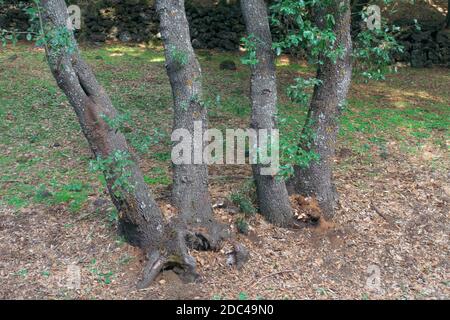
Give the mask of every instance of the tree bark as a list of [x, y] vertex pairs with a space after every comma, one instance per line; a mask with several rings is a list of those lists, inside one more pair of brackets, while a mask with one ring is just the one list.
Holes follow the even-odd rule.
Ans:
[[[102, 158], [106, 158], [118, 151], [128, 153], [133, 161], [124, 168], [129, 174], [128, 181], [134, 187], [130, 189], [114, 183], [118, 177], [111, 173], [117, 169], [117, 165], [114, 161], [105, 171], [108, 189], [113, 202], [119, 211], [119, 230], [132, 245], [140, 246], [147, 255], [148, 261], [144, 268], [143, 277], [137, 286], [143, 288], [149, 285], [162, 269], [173, 269], [185, 282], [192, 282], [198, 277], [195, 260], [190, 256], [186, 244], [200, 241], [193, 232], [187, 230], [184, 223], [177, 219], [165, 222], [157, 204], [150, 194], [150, 190], [144, 181], [142, 173], [129, 149], [124, 135], [115, 129], [108, 126], [103, 115], [113, 119], [117, 114], [107, 94], [97, 81], [91, 69], [81, 58], [73, 33], [69, 32], [69, 45], [52, 47], [52, 40], [46, 46], [47, 61], [58, 85], [66, 95], [78, 118], [82, 130], [95, 156]], [[41, 0], [43, 29], [47, 32], [67, 30], [66, 25], [67, 17], [67, 7], [64, 0]]]
[[343, 45], [344, 51], [343, 56], [338, 58], [336, 62], [322, 56], [323, 64], [318, 66], [317, 78], [323, 82], [315, 87], [304, 130], [310, 130], [313, 134], [311, 145], [308, 149], [318, 154], [320, 159], [311, 163], [308, 168], [295, 167], [295, 191], [300, 194], [316, 197], [326, 218], [332, 218], [334, 214], [334, 208], [337, 196], [332, 179], [332, 169], [335, 152], [336, 141], [339, 128], [338, 122], [342, 107], [345, 102], [351, 82], [352, 68], [351, 54], [352, 50], [352, 43], [350, 31], [350, 4], [348, 0], [342, 1], [345, 5], [345, 10], [341, 10], [340, 6], [341, 0], [333, 0], [330, 6], [315, 13], [317, 24], [323, 27], [325, 13], [333, 13], [336, 22], [334, 30], [336, 36], [335, 47]]
[[[128, 181], [131, 189], [115, 183], [118, 177], [114, 162], [104, 173], [113, 176], [105, 180], [112, 200], [119, 212], [119, 229], [122, 235], [132, 244], [147, 249], [158, 247], [163, 234], [163, 221], [160, 209], [151, 195], [141, 173], [122, 133], [108, 126], [104, 120], [103, 115], [113, 119], [117, 114], [109, 97], [103, 88], [97, 81], [91, 69], [81, 58], [77, 45], [72, 33], [68, 31], [70, 36], [70, 43], [72, 48], [47, 44], [46, 49], [47, 59], [53, 75], [58, 85], [66, 95], [78, 118], [82, 131], [88, 142], [95, 156], [104, 159], [119, 151], [130, 155], [132, 163], [123, 168], [129, 172]], [[50, 30], [67, 30], [67, 8], [64, 0], [41, 0], [42, 10], [41, 16], [44, 28]]]
[[[264, 0], [247, 0], [241, 2], [242, 13], [245, 21], [248, 35], [253, 35], [256, 40], [256, 55], [259, 62], [252, 66], [251, 85], [252, 116], [251, 125], [252, 129], [266, 129], [270, 130], [277, 129], [276, 117], [277, 111], [277, 85], [276, 80], [274, 54], [272, 48], [272, 39], [268, 19], [267, 8]], [[292, 208], [290, 204], [285, 182], [277, 179], [271, 175], [261, 175], [261, 169], [265, 166], [261, 164], [257, 164], [252, 166], [257, 192], [259, 208], [262, 215], [270, 222], [276, 225], [285, 227], [290, 225], [293, 220]]]
[[[184, 0], [157, 0], [156, 7], [160, 20], [160, 29], [165, 51], [167, 73], [169, 77], [172, 89], [174, 104], [174, 119], [173, 130], [186, 129], [194, 137], [194, 122], [201, 121], [202, 137], [207, 129], [207, 111], [202, 101], [203, 96], [200, 65], [195, 55], [191, 42], [188, 23], [185, 12]], [[184, 222], [194, 229], [207, 229], [203, 235], [208, 241], [208, 246], [215, 248], [222, 237], [222, 227], [214, 220], [208, 187], [208, 167], [205, 163], [173, 165], [173, 198], [174, 204], [178, 209]], [[194, 153], [197, 147], [203, 149], [203, 140], [200, 145], [196, 144], [192, 149], [191, 159], [195, 160]]]

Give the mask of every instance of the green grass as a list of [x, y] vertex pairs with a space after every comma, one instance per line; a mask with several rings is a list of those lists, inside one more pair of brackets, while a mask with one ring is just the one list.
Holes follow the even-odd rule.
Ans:
[[144, 180], [147, 184], [152, 185], [159, 185], [166, 186], [171, 184], [171, 179], [164, 169], [158, 167], [154, 167], [156, 168], [151, 169], [150, 175], [148, 175], [144, 176]]
[[[90, 194], [101, 194], [103, 186], [97, 174], [88, 171], [90, 153], [74, 113], [65, 97], [57, 87], [44, 60], [43, 52], [20, 45], [0, 51], [0, 145], [2, 152], [0, 156], [0, 204], [18, 208], [36, 204], [49, 205], [64, 204], [73, 212], [81, 211]], [[364, 88], [352, 91], [347, 109], [342, 118], [339, 144], [350, 148], [368, 161], [387, 156], [386, 147], [389, 142], [396, 141], [405, 153], [416, 152], [423, 144], [430, 143], [446, 151], [448, 147], [450, 122], [449, 93], [445, 88], [427, 88], [425, 78], [429, 82], [448, 83], [450, 76], [431, 70], [401, 69], [399, 75], [393, 76], [389, 83], [367, 84]], [[152, 187], [170, 184], [170, 137], [172, 122], [172, 96], [164, 65], [164, 54], [160, 48], [148, 49], [135, 46], [119, 46], [115, 45], [98, 48], [83, 48], [83, 55], [94, 68], [96, 75], [109, 94], [116, 108], [121, 112], [129, 114], [133, 130], [125, 134], [130, 140], [140, 141], [148, 134], [150, 150], [140, 155], [142, 161], [154, 168], [145, 172], [145, 181]], [[204, 84], [211, 125], [220, 129], [247, 126], [250, 120], [249, 81], [250, 74], [248, 68], [240, 64], [239, 56], [227, 53], [201, 51], [198, 56], [204, 73]], [[296, 138], [295, 132], [300, 131], [307, 110], [307, 106], [298, 106], [290, 102], [285, 95], [285, 88], [293, 78], [314, 71], [310, 66], [283, 61], [278, 63], [279, 76], [279, 118], [291, 119], [289, 125], [282, 125], [282, 136]], [[225, 58], [235, 61], [238, 67], [237, 71], [220, 70], [219, 65]], [[425, 87], [411, 88], [407, 87], [410, 77], [415, 79]], [[386, 95], [396, 95], [396, 101], [386, 101]], [[17, 60], [9, 59], [13, 54], [17, 54]], [[413, 98], [417, 91], [422, 96]], [[380, 92], [372, 92], [374, 87]]]
[[370, 146], [382, 148], [389, 141], [397, 141], [405, 145], [418, 147], [422, 145], [432, 137], [433, 143], [441, 147], [446, 148], [445, 143], [450, 137], [449, 133], [450, 123], [450, 116], [449, 107], [445, 108], [442, 104], [431, 104], [427, 106], [417, 107], [412, 106], [400, 109], [378, 107], [376, 101], [371, 101], [355, 99], [349, 99], [349, 108], [342, 118], [340, 134], [343, 141], [350, 141], [354, 150], [365, 153]]

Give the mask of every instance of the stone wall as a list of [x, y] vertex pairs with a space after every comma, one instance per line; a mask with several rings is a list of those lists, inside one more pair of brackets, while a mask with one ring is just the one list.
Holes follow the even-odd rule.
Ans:
[[[391, 3], [388, 7], [384, 7], [382, 15], [394, 24], [402, 28], [397, 40], [404, 46], [404, 53], [397, 56], [397, 60], [406, 62], [410, 62], [413, 67], [426, 67], [434, 64], [438, 64], [450, 66], [450, 30], [445, 28], [446, 13], [448, 12], [448, 0], [417, 0], [413, 2], [408, 0], [399, 0]], [[417, 24], [413, 21], [417, 19]], [[381, 1], [379, 3], [381, 7]]]
[[[103, 42], [109, 40], [118, 40], [124, 42], [158, 41], [159, 23], [154, 7], [154, 0], [99, 0], [95, 1], [81, 0], [69, 0], [68, 3], [78, 3], [82, 8], [82, 28], [76, 35], [82, 40], [93, 42]], [[447, 0], [433, 0], [432, 6], [421, 0], [415, 6], [404, 4], [397, 10], [395, 16], [390, 17], [392, 22], [402, 27], [402, 31], [398, 38], [405, 48], [405, 52], [395, 58], [399, 61], [410, 62], [412, 66], [419, 67], [430, 66], [434, 64], [450, 65], [450, 36], [448, 30], [443, 29]], [[191, 36], [194, 48], [219, 49], [231, 51], [239, 48], [240, 39], [244, 34], [245, 28], [237, 0], [187, 0], [186, 9], [191, 31]], [[26, 16], [18, 6], [19, 0], [6, 0], [4, 5], [0, 7], [0, 28], [26, 30], [28, 25]], [[431, 18], [427, 21], [419, 21], [422, 30], [416, 30], [413, 20], [420, 13], [412, 11], [401, 13], [401, 8], [415, 9], [420, 10], [422, 19]], [[284, 31], [274, 30], [274, 39]], [[425, 14], [426, 10], [430, 12]]]
[[208, 8], [192, 5], [188, 5], [186, 8], [187, 15], [190, 27], [192, 41], [194, 48], [206, 48], [210, 49], [215, 48], [232, 51], [239, 49], [240, 39], [244, 35], [245, 29], [239, 5], [221, 5]]
[[450, 67], [450, 29], [443, 29], [442, 24], [438, 24], [434, 21], [429, 21], [428, 23], [424, 22], [420, 23], [420, 29], [416, 28], [415, 24], [410, 22], [403, 25], [401, 34], [398, 37], [398, 41], [404, 46], [404, 52], [400, 54], [395, 58], [399, 61], [410, 62], [412, 67], [429, 67], [436, 64], [445, 65]]
[[4, 5], [0, 5], [0, 29], [5, 29], [12, 30], [10, 29], [23, 30], [28, 30], [28, 17], [26, 13], [19, 7], [19, 1], [13, 1], [5, 1]]
[[[125, 42], [136, 42], [156, 40], [158, 32], [158, 18], [153, 4], [145, 0], [135, 0], [133, 4], [128, 0], [103, 1], [102, 5], [97, 4], [89, 6], [84, 18], [85, 27], [83, 31], [87, 40], [99, 42], [116, 39]], [[244, 28], [239, 7], [235, 5], [220, 5], [204, 7], [188, 3], [186, 7], [186, 13], [189, 21], [192, 41], [195, 48], [234, 50], [238, 49], [240, 39], [243, 34]]]
[[83, 22], [80, 34], [84, 41], [103, 42], [107, 40], [118, 40], [124, 42], [139, 42], [152, 40], [158, 32], [159, 24], [154, 7], [153, 2], [145, 0], [105, 0], [91, 3], [84, 8], [82, 8]]
[[[97, 1], [66, 1], [70, 3], [78, 3], [82, 9], [82, 28], [76, 35], [83, 40], [94, 42], [104, 42], [110, 40], [118, 40], [122, 42], [140, 42], [157, 40], [159, 24], [153, 0], [99, 0]], [[191, 0], [186, 2], [186, 9], [194, 48], [221, 49], [230, 51], [239, 49], [240, 38], [244, 35], [245, 26], [242, 20], [239, 4], [234, 1]], [[18, 6], [19, 1], [6, 1], [6, 3], [0, 10], [0, 28], [24, 30], [28, 29], [27, 17]]]

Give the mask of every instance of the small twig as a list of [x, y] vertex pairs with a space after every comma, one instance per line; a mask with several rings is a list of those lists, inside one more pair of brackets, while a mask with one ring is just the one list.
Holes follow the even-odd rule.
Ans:
[[[41, 10], [40, 9], [39, 3], [36, 3], [36, 5], [38, 13], [39, 26], [40, 30], [40, 34], [44, 37], [45, 37], [45, 32], [44, 27]], [[48, 41], [44, 41], [44, 45], [47, 56], [49, 54], [49, 50], [47, 42]]]
[[382, 218], [387, 222], [390, 224], [395, 226], [398, 230], [400, 229], [398, 225], [396, 224], [395, 223], [392, 218], [388, 217], [384, 214], [376, 207], [372, 201], [371, 202], [371, 208]]
[[371, 207], [379, 216], [385, 220], [385, 221], [390, 222], [390, 219], [389, 219], [376, 207], [372, 201], [371, 202]]
[[87, 213], [83, 215], [82, 215], [75, 220], [75, 222], [78, 222], [96, 213], [96, 211], [92, 211]]
[[18, 183], [23, 181], [17, 180], [1, 180], [0, 182], [5, 183]]
[[350, 209], [355, 212], [359, 212], [351, 206], [347, 201], [341, 198], [340, 200], [339, 198], [339, 204], [341, 208], [345, 210], [345, 209], [342, 205], [342, 203], [345, 203], [346, 207]]
[[289, 270], [284, 270], [269, 274], [264, 276], [260, 278], [252, 284], [249, 283], [249, 289], [253, 288], [254, 287], [259, 284], [263, 280], [276, 275], [287, 273], [294, 273], [300, 271], [297, 269], [287, 269]]
[[2, 29], [1, 31], [6, 33], [9, 34], [17, 35], [20, 34], [27, 34], [40, 35], [36, 32], [22, 31], [13, 30], [10, 30]]

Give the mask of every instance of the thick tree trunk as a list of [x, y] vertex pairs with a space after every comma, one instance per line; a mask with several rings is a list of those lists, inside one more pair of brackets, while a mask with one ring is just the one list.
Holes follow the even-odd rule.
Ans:
[[67, 30], [67, 8], [64, 0], [42, 0], [41, 14], [44, 30], [65, 30], [69, 34], [70, 46], [54, 45], [48, 44], [46, 50], [49, 65], [58, 85], [65, 94], [76, 113], [82, 130], [95, 156], [104, 159], [114, 155], [117, 151], [129, 155], [132, 162], [124, 168], [129, 174], [127, 186], [115, 183], [120, 174], [115, 162], [106, 171], [104, 176], [112, 176], [106, 179], [110, 195], [120, 214], [119, 223], [120, 231], [131, 244], [147, 249], [158, 247], [163, 234], [163, 219], [158, 206], [152, 197], [127, 143], [123, 134], [108, 126], [102, 117], [114, 118], [117, 114], [107, 94], [97, 81], [91, 69], [80, 56], [73, 34]]
[[[109, 191], [112, 199], [120, 214], [120, 231], [131, 244], [141, 247], [147, 253], [148, 261], [144, 268], [143, 277], [138, 286], [142, 288], [148, 286], [162, 269], [172, 269], [186, 282], [194, 281], [197, 277], [195, 260], [189, 255], [186, 243], [200, 242], [196, 234], [186, 230], [184, 223], [176, 219], [166, 223], [163, 218], [158, 206], [150, 194], [150, 190], [143, 180], [143, 176], [127, 145], [124, 135], [115, 129], [109, 127], [104, 120], [104, 116], [114, 118], [117, 113], [104, 89], [100, 86], [90, 68], [81, 58], [73, 34], [69, 33], [70, 46], [66, 41], [63, 45], [50, 46], [59, 41], [49, 41], [46, 47], [47, 57], [50, 67], [59, 87], [63, 90], [76, 113], [83, 132], [95, 156], [105, 159], [118, 152], [129, 154], [132, 161], [124, 168], [119, 168], [128, 172], [128, 188], [116, 183], [118, 163], [114, 162], [105, 170], [105, 174]], [[43, 26], [50, 37], [55, 29], [62, 33], [66, 32], [67, 8], [64, 0], [42, 0], [41, 5]]]
[[342, 57], [338, 58], [336, 63], [322, 56], [324, 63], [318, 67], [317, 78], [323, 82], [315, 87], [305, 127], [313, 135], [310, 149], [320, 156], [320, 160], [314, 162], [307, 168], [295, 167], [295, 191], [300, 194], [316, 197], [326, 218], [331, 218], [334, 214], [334, 208], [337, 195], [332, 180], [332, 170], [336, 141], [339, 128], [338, 124], [341, 108], [345, 102], [351, 81], [352, 69], [351, 55], [352, 49], [352, 42], [350, 32], [350, 6], [348, 0], [344, 1], [346, 7], [342, 11], [339, 5], [342, 1], [338, 0], [333, 0], [331, 5], [322, 12], [316, 12], [318, 26], [323, 25], [324, 13], [333, 13], [336, 22], [334, 30], [336, 37], [335, 47], [342, 46], [345, 51]]
[[[251, 87], [252, 113], [252, 119], [251, 126], [255, 129], [266, 129], [271, 130], [277, 128], [276, 120], [277, 108], [277, 89], [274, 58], [272, 47], [272, 39], [268, 20], [267, 9], [264, 0], [248, 0], [240, 2], [247, 29], [247, 33], [254, 36], [256, 40], [256, 52], [258, 63], [252, 66]], [[265, 165], [257, 164], [253, 166], [253, 172], [256, 185], [260, 213], [269, 221], [274, 224], [281, 226], [289, 226], [293, 220], [292, 208], [291, 208], [285, 182], [277, 179], [271, 175], [262, 175], [261, 170]]]
[[[194, 122], [201, 122], [201, 129], [203, 134], [207, 129], [207, 111], [202, 102], [203, 97], [200, 65], [192, 48], [188, 23], [185, 12], [184, 0], [157, 0], [156, 7], [160, 20], [160, 29], [165, 49], [166, 67], [172, 88], [174, 103], [174, 121], [173, 130], [187, 129], [194, 138]], [[222, 235], [221, 226], [214, 220], [208, 187], [208, 169], [206, 164], [193, 162], [190, 164], [174, 165], [173, 199], [175, 206], [179, 209], [183, 221], [193, 229], [199, 228], [208, 230], [204, 235], [212, 248], [216, 247]], [[192, 162], [195, 158], [194, 153], [196, 150], [203, 150], [203, 140], [192, 147]]]

